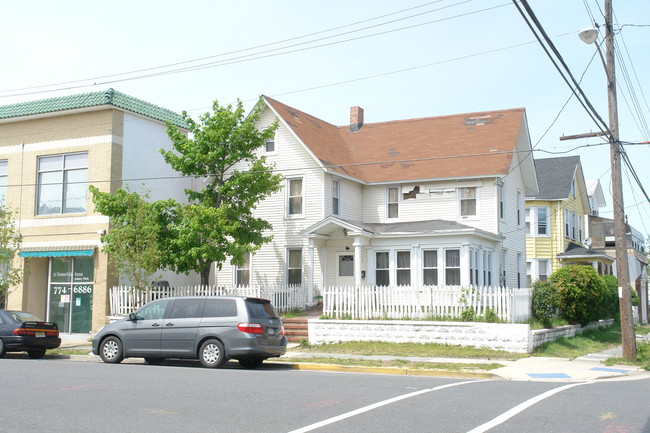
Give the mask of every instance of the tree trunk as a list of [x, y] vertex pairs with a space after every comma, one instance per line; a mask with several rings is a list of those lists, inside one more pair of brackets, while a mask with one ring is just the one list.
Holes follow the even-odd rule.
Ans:
[[205, 286], [209, 285], [209, 279], [211, 267], [211, 264], [205, 267], [201, 272], [201, 286]]

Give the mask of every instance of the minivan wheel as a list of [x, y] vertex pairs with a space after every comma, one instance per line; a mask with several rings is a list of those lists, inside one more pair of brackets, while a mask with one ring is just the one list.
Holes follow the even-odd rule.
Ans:
[[146, 363], [153, 365], [157, 365], [163, 363], [165, 360], [165, 358], [153, 357], [145, 357], [144, 359]]
[[116, 337], [111, 336], [103, 340], [100, 346], [99, 351], [100, 356], [104, 362], [109, 363], [120, 363], [124, 358], [123, 354], [123, 350], [121, 341]]
[[211, 339], [204, 342], [199, 349], [199, 360], [204, 367], [211, 368], [221, 368], [226, 361], [224, 348], [222, 343], [215, 339]]
[[254, 369], [260, 367], [263, 363], [264, 359], [262, 358], [255, 358], [253, 359], [242, 359], [238, 360], [239, 364], [243, 367], [249, 369]]

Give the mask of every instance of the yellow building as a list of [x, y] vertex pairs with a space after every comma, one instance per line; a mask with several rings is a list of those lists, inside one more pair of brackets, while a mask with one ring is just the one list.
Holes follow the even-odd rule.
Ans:
[[[19, 264], [25, 268], [22, 285], [10, 288], [7, 299], [0, 300], [9, 309], [25, 310], [58, 323], [63, 333], [90, 333], [107, 323], [109, 288], [119, 283], [119, 277], [112, 272], [105, 254], [101, 252], [101, 237], [110, 227], [108, 218], [95, 212], [87, 186], [93, 185], [104, 191], [114, 191], [132, 181], [132, 190], [146, 189], [152, 191], [151, 197], [182, 198], [185, 185], [164, 161], [158, 149], [171, 147], [166, 131], [165, 120], [182, 127], [183, 119], [176, 113], [110, 89], [106, 91], [59, 97], [36, 101], [0, 106], [0, 185], [7, 207], [16, 214], [15, 227], [22, 236]], [[154, 182], [150, 178], [165, 179], [165, 175], [177, 177], [173, 185], [161, 179]]]
[[590, 214], [590, 207], [587, 190], [579, 156], [539, 159], [535, 161], [540, 193], [536, 197], [526, 197], [526, 241], [527, 273], [529, 285], [537, 280], [544, 280], [562, 266], [570, 264], [581, 264], [590, 265], [597, 269], [600, 274], [611, 274], [612, 258], [603, 253], [590, 249], [590, 239], [586, 237], [586, 228], [585, 216]]

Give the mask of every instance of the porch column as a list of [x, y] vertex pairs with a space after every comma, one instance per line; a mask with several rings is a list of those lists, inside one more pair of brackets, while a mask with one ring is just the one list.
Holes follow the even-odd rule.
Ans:
[[310, 237], [308, 248], [309, 259], [308, 274], [307, 297], [307, 302], [308, 306], [314, 306], [314, 239]]
[[361, 270], [362, 252], [362, 248], [363, 244], [360, 236], [355, 236], [354, 243], [353, 242], [354, 250], [354, 275], [355, 287], [357, 288], [361, 286]]
[[464, 242], [461, 246], [460, 256], [461, 278], [460, 282], [462, 286], [468, 286], [470, 283], [470, 271], [471, 273], [470, 264], [470, 246], [468, 242]]

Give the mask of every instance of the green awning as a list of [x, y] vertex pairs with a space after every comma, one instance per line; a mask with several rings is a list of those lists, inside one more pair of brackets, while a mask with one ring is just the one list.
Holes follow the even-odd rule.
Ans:
[[95, 250], [91, 249], [89, 250], [72, 250], [64, 251], [66, 250], [50, 251], [23, 251], [19, 253], [19, 257], [57, 257], [80, 256], [92, 256]]

